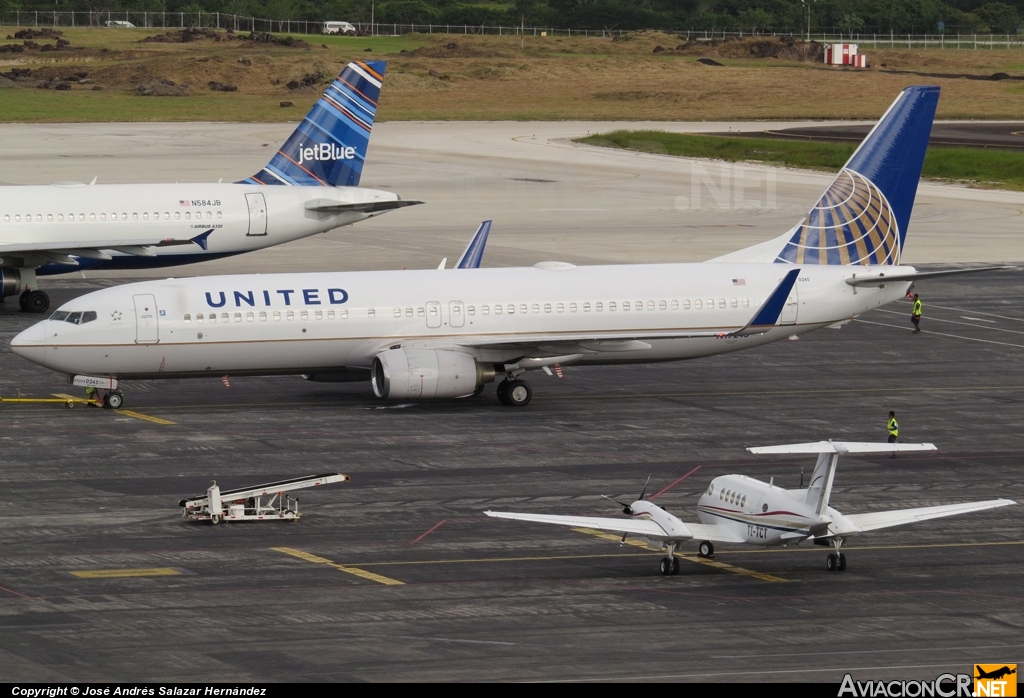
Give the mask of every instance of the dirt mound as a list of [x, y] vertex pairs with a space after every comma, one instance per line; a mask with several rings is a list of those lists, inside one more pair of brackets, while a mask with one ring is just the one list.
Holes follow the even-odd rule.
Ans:
[[816, 41], [806, 41], [792, 37], [740, 37], [702, 41], [692, 40], [675, 48], [673, 54], [711, 56], [722, 58], [774, 58], [793, 61], [822, 62], [824, 57], [824, 46]]
[[188, 85], [176, 85], [173, 81], [167, 80], [160, 80], [162, 81], [149, 83], [138, 87], [136, 91], [139, 95], [146, 96], [184, 96], [188, 95]]
[[[27, 29], [16, 32], [13, 36], [14, 39], [32, 40], [33, 39], [62, 39], [66, 37], [63, 32], [49, 28], [38, 28], [36, 29]], [[9, 36], [6, 38], [10, 39], [13, 37]]]
[[251, 41], [255, 43], [262, 43], [277, 46], [300, 48], [311, 48], [311, 44], [303, 40], [294, 38], [290, 36], [282, 38], [266, 32], [253, 31], [248, 36], [242, 35], [236, 35], [233, 37], [243, 41]]
[[207, 28], [191, 27], [181, 30], [168, 32], [164, 34], [149, 36], [142, 39], [139, 43], [187, 43], [202, 40], [222, 41], [232, 38], [230, 33], [222, 32]]
[[431, 58], [483, 58], [504, 55], [504, 51], [496, 50], [487, 50], [465, 45], [461, 45], [455, 42], [434, 46], [421, 47], [408, 52], [408, 56]]

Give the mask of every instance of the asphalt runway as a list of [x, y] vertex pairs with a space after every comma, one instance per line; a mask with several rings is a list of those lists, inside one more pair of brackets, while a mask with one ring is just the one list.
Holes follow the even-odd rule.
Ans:
[[[793, 488], [813, 467], [813, 457], [752, 456], [744, 447], [825, 439], [882, 440], [887, 410], [897, 411], [903, 440], [935, 442], [939, 452], [898, 458], [848, 457], [840, 462], [831, 504], [848, 513], [1006, 497], [1024, 501], [1020, 435], [1024, 427], [1024, 272], [1006, 271], [923, 282], [924, 334], [910, 335], [908, 302], [876, 310], [838, 331], [826, 330], [752, 351], [677, 364], [567, 369], [563, 380], [532, 375], [536, 398], [525, 410], [501, 407], [491, 385], [479, 398], [417, 405], [380, 403], [365, 384], [315, 385], [294, 377], [126, 383], [126, 411], [0, 403], [0, 674], [6, 681], [839, 681], [847, 671], [856, 679], [931, 679], [944, 672], [968, 672], [974, 662], [1024, 661], [1024, 507], [1019, 506], [882, 531], [848, 541], [848, 571], [829, 574], [821, 546], [767, 551], [719, 544], [714, 567], [697, 559], [689, 545], [678, 577], [659, 576], [657, 551], [566, 529], [485, 518], [483, 509], [614, 516], [618, 509], [599, 496], [636, 497], [649, 473], [656, 502], [693, 521], [696, 499], [715, 475], [738, 472]], [[178, 499], [203, 492], [212, 478], [229, 488], [329, 471], [348, 472], [353, 481], [298, 494], [305, 517], [295, 523], [199, 525], [181, 520]], [[8, 340], [35, 319], [0, 305], [0, 377], [3, 393], [42, 396], [70, 391], [61, 377], [11, 355]], [[52, 288], [57, 303], [110, 282], [64, 278]]]
[[[1024, 150], [1024, 122], [939, 122], [934, 125], [929, 142], [933, 146], [960, 146], [1015, 150]], [[860, 142], [870, 131], [872, 124], [830, 124], [830, 125], [776, 129], [768, 127], [755, 135], [762, 137], [816, 141]], [[742, 135], [754, 136], [755, 132], [746, 132]], [[727, 132], [719, 135], [738, 135]]]
[[[484, 266], [532, 265], [546, 259], [588, 264], [702, 261], [777, 237], [800, 221], [830, 183], [834, 175], [745, 164], [728, 164], [575, 144], [571, 138], [623, 128], [698, 132], [763, 132], [766, 123], [446, 122], [442, 123], [390, 122], [375, 125], [362, 184], [427, 202], [329, 233], [247, 255], [170, 270], [143, 272], [150, 277], [225, 273], [414, 268], [434, 268], [446, 256], [452, 264], [482, 220], [493, 220]], [[156, 182], [236, 181], [259, 170], [294, 128], [288, 124], [8, 124], [0, 125], [0, 183], [43, 184], [57, 181]], [[902, 259], [908, 264], [1024, 261], [1024, 192], [996, 191], [927, 183], [920, 186]], [[819, 123], [771, 123], [773, 129], [801, 128]], [[140, 272], [112, 272], [100, 278], [125, 278]]]

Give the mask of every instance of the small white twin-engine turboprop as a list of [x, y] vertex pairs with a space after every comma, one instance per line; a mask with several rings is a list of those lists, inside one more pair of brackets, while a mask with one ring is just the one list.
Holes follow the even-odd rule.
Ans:
[[53, 185], [0, 187], [0, 298], [18, 295], [22, 311], [42, 313], [50, 307], [48, 295], [38, 288], [37, 277], [86, 270], [159, 268], [201, 262], [273, 246], [361, 221], [387, 211], [421, 202], [401, 200], [396, 194], [359, 187], [385, 68], [385, 62], [353, 62], [345, 68], [266, 166], [255, 175], [234, 183], [149, 183], [103, 184], [62, 183]]
[[844, 572], [847, 562], [841, 548], [847, 538], [870, 531], [1015, 504], [1014, 500], [1002, 499], [917, 508], [845, 515], [828, 505], [839, 455], [850, 453], [882, 453], [937, 450], [933, 444], [900, 444], [822, 441], [823, 442], [748, 448], [751, 452], [761, 454], [817, 454], [818, 458], [808, 488], [788, 490], [743, 475], [731, 474], [715, 478], [698, 501], [698, 523], [684, 522], [663, 508], [644, 500], [645, 487], [638, 500], [630, 504], [618, 502], [629, 519], [485, 511], [486, 515], [492, 517], [588, 528], [619, 533], [646, 536], [649, 541], [662, 545], [669, 555], [661, 560], [661, 574], [678, 574], [679, 562], [674, 554], [681, 543], [698, 540], [700, 556], [712, 557], [715, 543], [734, 543], [768, 547], [796, 545], [810, 538], [814, 544], [833, 546], [834, 552], [827, 555], [827, 570]]

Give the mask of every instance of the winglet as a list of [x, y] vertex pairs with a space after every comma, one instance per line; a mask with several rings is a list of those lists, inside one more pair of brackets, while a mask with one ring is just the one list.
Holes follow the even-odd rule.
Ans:
[[487, 242], [492, 222], [491, 220], [486, 220], [481, 223], [473, 237], [465, 249], [455, 266], [456, 269], [479, 268], [481, 265], [485, 247]]
[[208, 239], [214, 230], [212, 229], [204, 232], [190, 239], [192, 242], [200, 246], [204, 251], [208, 250]]
[[800, 269], [796, 268], [789, 271], [772, 294], [764, 303], [746, 326], [730, 334], [736, 336], [750, 333], [750, 330], [758, 330], [762, 333], [775, 326], [796, 282]]

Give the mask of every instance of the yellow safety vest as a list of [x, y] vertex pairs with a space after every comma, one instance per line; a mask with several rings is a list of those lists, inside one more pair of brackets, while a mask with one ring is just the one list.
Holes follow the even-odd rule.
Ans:
[[912, 314], [918, 316], [922, 315], [922, 301], [918, 300], [914, 302], [913, 307]]
[[894, 436], [898, 436], [898, 422], [894, 417], [888, 420], [887, 428], [889, 435]]

